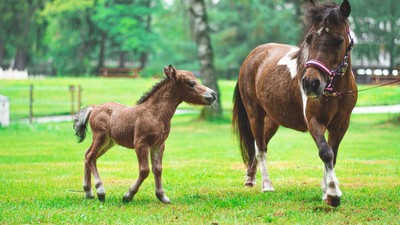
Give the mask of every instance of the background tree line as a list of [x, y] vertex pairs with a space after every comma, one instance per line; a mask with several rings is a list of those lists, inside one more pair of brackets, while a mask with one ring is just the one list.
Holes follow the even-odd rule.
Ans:
[[[173, 64], [180, 68], [199, 71], [199, 63], [190, 12], [191, 0], [10, 0], [0, 1], [0, 64], [3, 68], [11, 66], [19, 70], [27, 68], [29, 73], [41, 73], [63, 75], [83, 75], [96, 74], [99, 67], [138, 67], [143, 69], [142, 75], [149, 75], [159, 74], [164, 65]], [[243, 60], [255, 46], [268, 42], [277, 42], [296, 44], [302, 39], [302, 1], [292, 0], [238, 0], [232, 1], [205, 0], [210, 34], [213, 48], [214, 67], [217, 75], [226, 78], [235, 77]], [[397, 0], [378, 1], [366, 0], [351, 0], [352, 9], [351, 18], [351, 25], [356, 37], [357, 44], [353, 54], [356, 64], [381, 65], [395, 67], [400, 65], [400, 8], [396, 6]]]

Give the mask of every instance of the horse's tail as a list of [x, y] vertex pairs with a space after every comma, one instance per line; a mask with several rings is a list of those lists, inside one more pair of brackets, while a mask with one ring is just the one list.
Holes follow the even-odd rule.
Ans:
[[87, 122], [90, 114], [93, 109], [93, 107], [89, 106], [80, 110], [75, 116], [73, 127], [75, 131], [75, 135], [78, 137], [77, 142], [80, 143], [84, 140], [86, 136], [87, 126]]
[[255, 156], [254, 137], [251, 131], [250, 123], [248, 115], [243, 103], [243, 102], [238, 86], [237, 82], [234, 92], [233, 120], [232, 122], [234, 133], [239, 137], [241, 153], [243, 161], [246, 165], [250, 165], [253, 160]]

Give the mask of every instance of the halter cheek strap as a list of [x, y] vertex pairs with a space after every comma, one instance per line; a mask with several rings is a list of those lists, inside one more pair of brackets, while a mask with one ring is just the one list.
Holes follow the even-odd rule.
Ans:
[[350, 34], [349, 28], [350, 27], [346, 26], [346, 31], [348, 35], [350, 42], [346, 49], [346, 52], [344, 57], [342, 61], [339, 65], [339, 66], [332, 70], [331, 70], [322, 62], [316, 59], [312, 59], [306, 62], [305, 64], [305, 68], [314, 67], [320, 70], [326, 74], [327, 74], [329, 78], [329, 82], [327, 86], [325, 88], [325, 92], [332, 94], [333, 90], [333, 80], [335, 76], [343, 76], [346, 71], [348, 67], [348, 62], [350, 54], [350, 52], [353, 47], [354, 43], [353, 39]]

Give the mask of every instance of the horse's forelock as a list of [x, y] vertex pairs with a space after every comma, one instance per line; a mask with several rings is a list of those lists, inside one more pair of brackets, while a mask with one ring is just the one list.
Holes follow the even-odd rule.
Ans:
[[336, 25], [343, 24], [343, 23], [346, 19], [341, 13], [338, 5], [331, 3], [327, 3], [329, 4], [317, 5], [312, 5], [308, 6], [306, 16], [306, 24], [309, 29], [314, 26], [323, 23], [332, 25]]

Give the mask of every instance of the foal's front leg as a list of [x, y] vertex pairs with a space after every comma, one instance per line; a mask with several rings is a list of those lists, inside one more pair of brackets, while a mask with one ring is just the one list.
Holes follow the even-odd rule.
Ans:
[[156, 190], [156, 195], [159, 200], [164, 203], [170, 203], [170, 199], [166, 196], [164, 191], [162, 187], [162, 159], [165, 146], [164, 142], [159, 148], [154, 146], [151, 150], [152, 170], [153, 174], [154, 174]]
[[136, 152], [139, 164], [139, 176], [135, 183], [130, 187], [128, 192], [123, 196], [123, 201], [125, 202], [129, 202], [133, 199], [134, 195], [138, 192], [139, 188], [143, 182], [148, 176], [150, 171], [149, 168], [148, 159], [149, 151], [150, 147], [147, 145], [143, 145], [143, 144], [136, 147]]
[[323, 194], [323, 199], [328, 205], [336, 207], [340, 205], [340, 197], [343, 195], [339, 187], [339, 182], [335, 174], [334, 167], [334, 152], [328, 144], [325, 139], [324, 134], [326, 130], [325, 126], [320, 123], [315, 119], [311, 119], [309, 123], [309, 129], [311, 134], [319, 149], [319, 155], [322, 161], [324, 162], [325, 166], [323, 179], [321, 185], [322, 190]]

